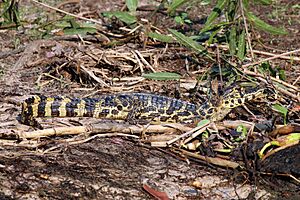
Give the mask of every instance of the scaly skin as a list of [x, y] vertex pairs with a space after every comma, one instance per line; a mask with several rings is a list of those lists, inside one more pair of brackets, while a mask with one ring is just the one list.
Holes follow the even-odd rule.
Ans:
[[217, 105], [213, 105], [209, 102], [199, 105], [176, 99], [152, 94], [140, 93], [128, 93], [122, 94], [104, 95], [98, 98], [71, 98], [59, 96], [52, 97], [38, 96], [34, 96], [25, 100], [22, 105], [21, 119], [21, 123], [33, 126], [39, 126], [35, 119], [38, 117], [90, 117], [107, 119], [122, 120], [134, 122], [184, 123], [190, 123], [204, 119], [209, 119], [213, 121], [218, 121], [223, 119], [232, 109], [241, 105], [263, 94], [265, 89], [259, 89], [249, 92], [238, 90], [234, 88], [220, 99]]

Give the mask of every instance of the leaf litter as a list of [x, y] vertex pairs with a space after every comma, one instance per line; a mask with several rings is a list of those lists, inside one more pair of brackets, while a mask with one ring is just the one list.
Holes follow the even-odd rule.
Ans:
[[[68, 36], [55, 36], [53, 40], [46, 39], [33, 42], [24, 37], [26, 43], [24, 51], [3, 59], [6, 67], [1, 83], [2, 104], [0, 108], [1, 120], [1, 161], [0, 166], [3, 191], [1, 195], [8, 197], [34, 196], [40, 198], [69, 198], [78, 197], [95, 199], [100, 198], [119, 198], [128, 197], [136, 199], [148, 199], [152, 198], [142, 189], [146, 182], [153, 191], [167, 191], [168, 197], [175, 198], [203, 197], [208, 198], [232, 198], [246, 198], [251, 188], [245, 194], [235, 192], [235, 187], [242, 188], [244, 181], [251, 183], [253, 179], [260, 178], [264, 181], [267, 175], [276, 167], [277, 175], [290, 178], [289, 187], [297, 185], [299, 172], [293, 168], [284, 168], [286, 160], [282, 161], [280, 167], [271, 162], [284, 155], [298, 166], [292, 156], [297, 154], [300, 145], [294, 145], [290, 148], [284, 148], [277, 154], [272, 155], [261, 163], [262, 174], [257, 170], [255, 160], [251, 160], [251, 152], [261, 149], [262, 145], [253, 141], [250, 146], [241, 146], [238, 150], [250, 155], [244, 160], [240, 158], [233, 160], [226, 154], [212, 155], [209, 149], [201, 149], [204, 155], [184, 150], [179, 146], [163, 149], [158, 146], [149, 145], [153, 141], [159, 141], [161, 145], [168, 146], [170, 139], [156, 139], [154, 133], [168, 134], [175, 138], [189, 131], [198, 132], [189, 127], [172, 125], [168, 126], [152, 125], [146, 126], [132, 126], [127, 124], [107, 122], [101, 123], [94, 119], [40, 119], [46, 129], [40, 132], [19, 124], [16, 120], [19, 110], [12, 106], [19, 106], [22, 101], [33, 94], [61, 95], [85, 97], [118, 92], [144, 92], [160, 94], [196, 102], [200, 94], [189, 89], [207, 85], [206, 79], [197, 80], [196, 76], [205, 76], [204, 72], [208, 73], [213, 64], [209, 58], [199, 57], [193, 52], [173, 44], [166, 44], [143, 38], [142, 29], [147, 28], [147, 23], [135, 29], [112, 29], [112, 31], [103, 31], [97, 36], [86, 35]], [[214, 141], [213, 137], [224, 137], [226, 142], [230, 130], [239, 126], [242, 122], [235, 119], [242, 118], [250, 134], [255, 134], [253, 124], [247, 124], [251, 115], [245, 110], [237, 109], [228, 119], [229, 126], [226, 121], [210, 125], [211, 131], [223, 131], [223, 135], [212, 134], [208, 140], [215, 146], [224, 145]], [[297, 93], [299, 96], [299, 85], [294, 75], [287, 70], [292, 80], [279, 82], [275, 86], [285, 91], [281, 97], [281, 102], [292, 107], [297, 107]], [[261, 112], [250, 104], [246, 106], [259, 117], [256, 122], [261, 122], [275, 114], [279, 122], [286, 117], [269, 111]], [[205, 183], [205, 176], [210, 176], [217, 184], [210, 187], [201, 187], [201, 182]], [[299, 124], [299, 112], [295, 112], [290, 119]], [[227, 168], [236, 168], [241, 166], [242, 170], [237, 173], [227, 170]], [[255, 81], [267, 82], [270, 80], [259, 76]], [[263, 188], [258, 190], [266, 197], [270, 196]], [[212, 178], [217, 174], [221, 174], [222, 181]], [[24, 133], [30, 135], [37, 134], [34, 139], [29, 139]], [[157, 72], [164, 72], [163, 76], [154, 77]], [[221, 195], [218, 191], [221, 187], [226, 192]], [[257, 76], [246, 72], [250, 79]], [[177, 173], [167, 173], [175, 169]], [[233, 152], [231, 156], [240, 157]], [[120, 142], [113, 141], [120, 137]], [[181, 75], [179, 81], [176, 73]], [[265, 141], [269, 138], [261, 136]], [[232, 173], [237, 177], [232, 179]], [[247, 138], [249, 142], [254, 138]], [[277, 182], [282, 183], [280, 177]], [[204, 130], [199, 133], [203, 135]]]

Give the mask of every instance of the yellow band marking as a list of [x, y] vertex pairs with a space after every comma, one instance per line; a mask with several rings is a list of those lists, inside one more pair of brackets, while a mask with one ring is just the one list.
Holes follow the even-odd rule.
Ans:
[[93, 113], [93, 117], [95, 118], [99, 118], [99, 114], [102, 112], [102, 108], [101, 107], [102, 101], [100, 101], [95, 104], [95, 108]]
[[83, 100], [81, 100], [80, 103], [77, 104], [77, 109], [74, 109], [74, 113], [76, 113], [76, 116], [81, 117], [86, 113], [87, 113], [87, 109], [86, 111], [85, 106], [86, 102]]
[[71, 99], [63, 97], [61, 98], [63, 98], [61, 102], [60, 101], [61, 105], [59, 107], [59, 117], [66, 117], [67, 115], [67, 111], [66, 104], [72, 101], [71, 100]]
[[[38, 115], [38, 108], [40, 101], [41, 103], [41, 98], [38, 96], [33, 96], [34, 100], [32, 106], [31, 104], [32, 110], [32, 115], [33, 117], [37, 117]], [[27, 108], [28, 110], [28, 107]]]
[[52, 97], [48, 97], [46, 100], [46, 104], [44, 110], [45, 108], [45, 117], [51, 117], [52, 115], [52, 113], [51, 106], [54, 101], [54, 98]]

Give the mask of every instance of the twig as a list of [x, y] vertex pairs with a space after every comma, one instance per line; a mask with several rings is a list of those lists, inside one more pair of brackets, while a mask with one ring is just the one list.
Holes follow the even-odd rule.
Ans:
[[296, 49], [298, 50], [295, 50], [287, 52], [277, 55], [261, 60], [256, 62], [243, 65], [242, 64], [242, 68], [245, 68], [251, 66], [257, 65], [267, 61], [277, 59], [275, 58], [280, 58], [280, 57], [296, 53], [300, 52], [300, 49]]
[[300, 102], [300, 97], [298, 92], [298, 94], [294, 94], [290, 92], [285, 89], [275, 86], [275, 87], [278, 91], [291, 97], [297, 101], [298, 102]]
[[35, 1], [37, 0], [31, 0], [35, 3], [45, 7], [56, 11], [70, 16], [83, 20], [89, 21], [102, 26], [102, 23], [96, 20], [87, 18], [85, 17], [79, 16], [65, 11], [54, 7], [48, 5], [41, 2]]
[[182, 131], [187, 131], [191, 130], [191, 128], [178, 124], [175, 129], [171, 125], [167, 124], [159, 125], [150, 125], [146, 128], [138, 126], [119, 123], [107, 123], [109, 122], [101, 123], [98, 122], [97, 124], [92, 124], [84, 126], [62, 127], [39, 130], [28, 132], [18, 132], [17, 135], [21, 138], [35, 138], [55, 136], [72, 135], [76, 135], [84, 133], [94, 134], [97, 133], [115, 133], [115, 132], [127, 134], [139, 134], [144, 130], [148, 133], [162, 133], [174, 131], [179, 128]]
[[256, 120], [256, 117], [254, 113], [252, 112], [251, 111], [246, 105], [242, 105], [242, 106], [251, 116], [252, 114], [252, 118], [253, 116]]
[[[268, 56], [277, 56], [277, 54], [266, 52], [257, 50], [253, 50], [254, 53]], [[279, 55], [278, 59], [279, 58], [288, 60], [299, 61], [300, 61], [300, 58], [298, 57], [285, 56]]]
[[180, 149], [180, 150], [183, 154], [188, 156], [191, 157], [199, 159], [218, 166], [226, 167], [230, 168], [235, 169], [240, 166], [237, 162], [234, 162], [227, 160], [216, 157], [212, 157], [204, 156], [194, 153], [184, 150]]
[[68, 142], [68, 143], [73, 145], [74, 144], [79, 144], [84, 143], [99, 137], [114, 137], [118, 136], [123, 137], [129, 137], [138, 139], [141, 137], [134, 135], [119, 133], [108, 133], [106, 134], [100, 134], [94, 135], [85, 139], [81, 140], [79, 140]]
[[[276, 89], [277, 90], [282, 93], [286, 95], [291, 97], [297, 101], [300, 102], [300, 98], [299, 94], [294, 94], [285, 89], [282, 88], [275, 85], [274, 86]], [[257, 77], [257, 79], [267, 84], [268, 84], [268, 81], [265, 79], [261, 77]], [[299, 89], [296, 90], [299, 91]]]
[[103, 81], [103, 80], [98, 77], [91, 71], [86, 68], [82, 65], [80, 65], [80, 68], [83, 70], [96, 81], [102, 85], [106, 87], [108, 87], [110, 86]]
[[296, 80], [291, 84], [294, 85], [300, 80], [300, 76], [298, 76]]
[[147, 67], [151, 69], [152, 72], [156, 72], [156, 70], [149, 64], [138, 50], [135, 50], [135, 53], [139, 56], [141, 60]]
[[300, 179], [298, 179], [294, 176], [290, 174], [288, 174], [288, 178], [289, 177], [296, 181], [296, 183], [297, 181], [299, 185], [300, 183]]
[[132, 53], [136, 59], [137, 61], [138, 66], [142, 74], [143, 73], [144, 73], [143, 65], [139, 58], [139, 57], [135, 51], [132, 51]]
[[208, 122], [201, 126], [198, 126], [194, 128], [193, 129], [186, 132], [187, 133], [182, 134], [179, 136], [167, 142], [167, 144], [168, 146], [177, 141], [183, 138], [187, 137], [193, 133], [200, 130], [204, 129], [204, 130], [210, 125], [210, 121], [208, 121]]
[[[270, 77], [270, 79], [279, 83], [287, 87], [292, 88], [294, 93], [291, 92], [286, 89], [284, 89], [275, 85], [274, 86], [276, 89], [277, 90], [282, 93], [291, 97], [297, 101], [300, 102], [299, 89], [299, 88], [295, 86], [278, 79], [274, 78], [275, 77]], [[268, 84], [268, 82], [264, 77], [263, 79], [263, 75], [253, 72], [252, 72], [248, 70], [244, 70], [244, 73], [254, 76], [258, 76], [257, 79], [267, 84]]]
[[42, 75], [49, 77], [58, 81], [62, 83], [67, 84], [67, 82], [61, 79], [51, 75], [52, 74], [44, 73]]
[[241, 13], [243, 18], [245, 30], [247, 39], [250, 52], [252, 60], [253, 58], [254, 60], [254, 54], [252, 50], [250, 35], [248, 29], [246, 18], [244, 14], [244, 9], [243, 5], [242, 0], [239, 0], [239, 2], [241, 9]]
[[18, 147], [35, 148], [39, 148], [37, 147], [42, 146], [46, 143], [40, 142], [39, 142], [32, 140], [24, 140], [20, 142], [15, 140], [7, 139], [0, 139], [0, 144], [2, 147], [9, 146], [14, 147]]
[[217, 51], [217, 59], [219, 70], [220, 77], [221, 87], [223, 87], [224, 81], [223, 83], [222, 73], [223, 75], [222, 70], [220, 58], [220, 53], [218, 45], [216, 46], [217, 48], [216, 47]]
[[[280, 55], [268, 52], [261, 51], [253, 49], [252, 51], [254, 52], [252, 53], [259, 54], [267, 56], [270, 56], [275, 57], [273, 56], [278, 56], [277, 58], [285, 59], [287, 60], [300, 61], [300, 57], [295, 57], [294, 55], [291, 59], [291, 56], [288, 56]], [[229, 49], [228, 45], [219, 45], [219, 47], [225, 50], [228, 50]], [[212, 46], [214, 45], [210, 45], [210, 47]]]
[[234, 129], [241, 125], [243, 125], [245, 128], [250, 129], [253, 125], [253, 123], [251, 122], [249, 122], [241, 120], [237, 120], [233, 121], [226, 120], [222, 122], [218, 122], [216, 125], [218, 130], [222, 130], [227, 128]]
[[[270, 77], [271, 80], [279, 83], [296, 91], [296, 92], [300, 92], [299, 88], [286, 82], [276, 78], [272, 77]], [[243, 72], [248, 75], [259, 77], [264, 78], [264, 75], [250, 71], [251, 70], [244, 69], [244, 71]], [[264, 83], [266, 81], [265, 79]]]

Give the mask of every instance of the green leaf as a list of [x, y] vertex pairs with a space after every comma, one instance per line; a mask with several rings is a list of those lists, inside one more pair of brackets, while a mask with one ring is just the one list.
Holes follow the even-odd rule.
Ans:
[[205, 6], [211, 4], [211, 1], [213, 0], [202, 0], [200, 4], [200, 5]]
[[243, 141], [246, 137], [247, 135], [247, 128], [243, 125], [239, 125], [236, 129], [237, 132], [241, 133], [239, 137], [234, 140], [237, 142]]
[[263, 62], [263, 64], [262, 62], [260, 66], [259, 64], [258, 70], [261, 74], [265, 74], [269, 76], [275, 77], [278, 71], [282, 69], [278, 67], [277, 70], [273, 69], [272, 65], [268, 62]]
[[173, 38], [170, 36], [165, 35], [153, 32], [150, 32], [149, 31], [148, 36], [154, 39], [158, 40], [162, 42], [170, 43], [173, 42]]
[[126, 0], [126, 5], [128, 9], [131, 13], [135, 13], [138, 5], [138, 0]]
[[15, 23], [16, 26], [19, 26], [21, 21], [20, 17], [19, 6], [18, 7], [19, 2], [18, 1], [6, 0], [8, 1], [4, 1], [0, 2], [0, 25], [3, 24], [8, 24]]
[[167, 11], [168, 13], [172, 13], [179, 7], [185, 3], [189, 1], [190, 0], [173, 0], [170, 6], [168, 7]]
[[288, 135], [287, 136], [287, 141], [285, 141], [289, 144], [300, 140], [300, 133], [292, 133]]
[[258, 69], [259, 73], [274, 77], [276, 76], [277, 71], [273, 69], [270, 63], [268, 62], [264, 62], [262, 63], [261, 63], [257, 69]]
[[184, 19], [184, 22], [187, 24], [193, 24], [193, 22], [189, 19]]
[[166, 72], [156, 72], [154, 73], [144, 74], [143, 77], [148, 79], [157, 80], [179, 80], [181, 76], [180, 75], [176, 73]]
[[250, 12], [246, 12], [247, 17], [249, 21], [253, 23], [256, 27], [262, 30], [272, 34], [276, 34], [280, 35], [287, 34], [287, 31], [283, 28], [278, 28], [271, 25], [265, 22]]
[[286, 124], [286, 120], [288, 109], [279, 104], [276, 104], [271, 107], [276, 111], [280, 113], [284, 116], [284, 124]]
[[71, 27], [75, 29], [80, 28], [80, 24], [76, 22], [74, 18], [73, 18], [69, 20], [71, 25]]
[[188, 18], [188, 14], [186, 12], [182, 12], [184, 13], [181, 13], [182, 18], [184, 18], [184, 19]]
[[[85, 35], [88, 33], [96, 33], [97, 31], [96, 27], [94, 24], [83, 22], [84, 23], [75, 20], [75, 18], [71, 16], [67, 16], [69, 17], [65, 17], [60, 21], [58, 21], [54, 23], [54, 27], [57, 28], [63, 29], [63, 33], [66, 35], [74, 35], [78, 34], [81, 35]], [[52, 27], [51, 29], [53, 29]]]
[[234, 20], [236, 13], [236, 9], [237, 5], [238, 5], [236, 1], [230, 1], [227, 10], [228, 8], [228, 18], [230, 22], [234, 21]]
[[211, 34], [207, 42], [208, 45], [210, 45], [214, 42], [219, 42], [216, 40], [218, 39], [214, 37], [220, 32], [221, 28], [217, 29], [215, 31], [211, 32]]
[[137, 21], [136, 17], [132, 15], [127, 12], [115, 11], [110, 11], [106, 12], [102, 12], [102, 15], [105, 17], [112, 18], [113, 16], [117, 18], [122, 21], [128, 25], [130, 25], [136, 22]]
[[58, 28], [63, 30], [64, 35], [77, 35], [77, 34], [81, 35], [85, 35], [88, 33], [96, 33], [97, 31], [96, 27], [94, 24], [83, 22], [76, 21], [74, 17], [68, 16], [70, 17], [65, 17], [61, 20], [54, 23], [53, 22], [54, 27], [51, 27], [51, 30], [55, 28], [57, 29]]
[[179, 32], [173, 29], [168, 29], [171, 33], [176, 39], [178, 42], [184, 46], [185, 46], [192, 49], [198, 53], [202, 53], [205, 49], [204, 47], [196, 42], [190, 38]]
[[237, 34], [236, 27], [235, 25], [233, 26], [232, 27], [230, 31], [229, 38], [229, 47], [230, 53], [231, 55], [235, 55], [237, 46]]
[[280, 79], [285, 81], [286, 79], [286, 75], [284, 70], [282, 69], [277, 70], [279, 71], [279, 77]]
[[184, 24], [184, 20], [179, 16], [176, 16], [174, 19], [177, 24], [182, 25]]
[[205, 126], [210, 123], [210, 120], [206, 119], [203, 119], [205, 120], [200, 120], [202, 121], [198, 122], [197, 126]]
[[219, 152], [222, 153], [231, 153], [232, 151], [232, 149], [214, 149], [214, 150]]
[[84, 27], [82, 28], [65, 28], [63, 31], [65, 35], [75, 35], [77, 34], [82, 35], [86, 35], [88, 33], [96, 33], [97, 31], [98, 30], [94, 28]]
[[66, 20], [62, 21], [58, 21], [54, 23], [55, 27], [58, 28], [71, 28], [72, 27], [69, 21], [64, 21]]
[[241, 34], [239, 36], [238, 45], [238, 49], [237, 56], [241, 61], [244, 60], [246, 49], [245, 31], [244, 29]]
[[217, 4], [213, 9], [213, 10], [208, 17], [203, 29], [202, 29], [200, 33], [206, 32], [206, 31], [211, 29], [212, 22], [219, 16], [226, 5], [228, 4], [229, 0], [218, 0]]

